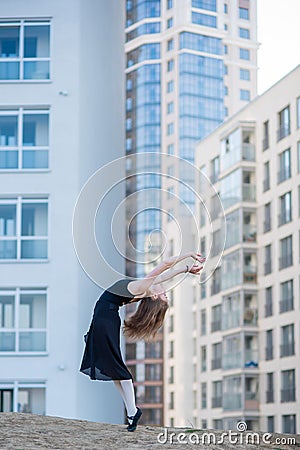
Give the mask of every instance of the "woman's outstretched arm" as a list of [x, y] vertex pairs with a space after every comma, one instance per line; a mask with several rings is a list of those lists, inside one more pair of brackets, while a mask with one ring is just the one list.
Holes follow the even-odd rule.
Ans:
[[[162, 282], [160, 275], [164, 272], [172, 267], [179, 262], [183, 260], [188, 258], [192, 258], [196, 261], [200, 262], [204, 262], [204, 258], [201, 257], [201, 254], [193, 252], [191, 252], [178, 256], [174, 256], [166, 259], [156, 266], [147, 276], [142, 279], [130, 282], [128, 286], [129, 291], [137, 298], [141, 298], [149, 295], [148, 291], [152, 284]], [[172, 277], [169, 274], [167, 279], [171, 278], [176, 275], [174, 270]], [[183, 269], [177, 269], [181, 271], [176, 274], [182, 273], [181, 270]]]

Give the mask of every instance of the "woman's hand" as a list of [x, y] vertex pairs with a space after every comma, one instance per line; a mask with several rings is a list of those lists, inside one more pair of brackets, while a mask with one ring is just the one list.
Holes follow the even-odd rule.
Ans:
[[187, 268], [186, 272], [189, 273], [196, 275], [199, 275], [201, 271], [203, 268], [203, 266], [200, 266], [196, 264], [193, 264], [189, 269], [189, 266], [187, 266]]
[[191, 252], [189, 255], [189, 257], [193, 258], [194, 260], [199, 262], [201, 263], [205, 262], [206, 258], [201, 255], [200, 253]]

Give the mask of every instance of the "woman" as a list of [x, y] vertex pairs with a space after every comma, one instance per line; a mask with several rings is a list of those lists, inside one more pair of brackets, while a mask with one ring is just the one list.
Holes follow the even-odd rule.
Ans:
[[[197, 262], [203, 263], [205, 259], [199, 254], [191, 252], [184, 255], [171, 257], [161, 263], [148, 274], [145, 278], [133, 281], [123, 279], [118, 281], [102, 293], [94, 308], [94, 313], [89, 330], [85, 337], [86, 345], [80, 369], [82, 373], [89, 375], [92, 380], [99, 380], [106, 381], [113, 380], [122, 397], [126, 407], [128, 422], [127, 431], [135, 431], [142, 412], [140, 408], [136, 407], [132, 375], [128, 370], [122, 358], [120, 348], [120, 329], [121, 321], [118, 312], [120, 306], [130, 303], [140, 301], [139, 306], [134, 314], [124, 322], [124, 335], [133, 340], [152, 340], [163, 323], [168, 306], [168, 300], [163, 288], [162, 283], [181, 273], [188, 272], [194, 274], [199, 274], [202, 268]], [[193, 258], [193, 263], [174, 270], [169, 270], [177, 263], [188, 258]]]

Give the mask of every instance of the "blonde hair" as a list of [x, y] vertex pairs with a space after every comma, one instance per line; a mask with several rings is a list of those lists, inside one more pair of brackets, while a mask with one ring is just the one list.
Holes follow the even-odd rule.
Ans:
[[163, 323], [166, 312], [168, 310], [169, 306], [167, 302], [159, 298], [153, 300], [152, 297], [146, 297], [141, 300], [135, 313], [126, 320], [124, 322], [123, 331], [125, 336], [131, 340], [143, 340], [150, 341], [154, 340], [157, 333]]

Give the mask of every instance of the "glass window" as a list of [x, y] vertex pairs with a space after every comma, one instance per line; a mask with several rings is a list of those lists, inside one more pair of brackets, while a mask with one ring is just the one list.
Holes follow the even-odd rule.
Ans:
[[279, 222], [279, 226], [285, 224], [292, 221], [292, 195], [291, 190], [280, 197], [280, 207]]
[[250, 30], [245, 28], [241, 28], [240, 26], [239, 31], [239, 37], [242, 38], [246, 39], [250, 39]]
[[249, 90], [241, 89], [240, 90], [240, 100], [246, 101], [250, 101], [250, 92]]
[[291, 176], [291, 154], [290, 149], [287, 149], [279, 155], [279, 166], [278, 179], [278, 183], [280, 183], [290, 178]]
[[223, 48], [224, 52], [224, 54], [228, 54], [228, 46], [226, 43]]
[[239, 51], [240, 60], [241, 59], [246, 60], [250, 60], [250, 50], [244, 48], [240, 48]]
[[49, 21], [33, 22], [27, 22], [17, 21], [18, 25], [11, 25], [7, 23], [2, 23], [0, 27], [0, 80], [36, 79], [43, 80], [48, 80], [50, 77], [50, 26]]
[[216, 12], [216, 0], [192, 0], [192, 6], [193, 8], [204, 9]]
[[241, 143], [242, 137], [240, 127], [231, 133], [231, 134], [221, 141], [221, 157], [220, 161], [221, 163], [221, 171], [225, 170], [232, 166], [241, 160], [241, 149], [242, 151]]
[[280, 252], [279, 265], [279, 269], [282, 269], [291, 266], [293, 263], [293, 252], [292, 235], [291, 235], [280, 240]]
[[29, 413], [41, 415], [46, 415], [45, 406], [45, 383], [37, 383], [34, 381], [26, 382], [22, 383], [22, 382], [15, 381], [11, 383], [7, 382], [1, 383], [0, 394], [0, 412], [12, 412]]
[[227, 14], [228, 14], [228, 4], [226, 3], [224, 3], [224, 13]]
[[240, 19], [249, 20], [249, 9], [241, 7], [239, 7], [239, 17]]
[[242, 69], [241, 67], [240, 72], [240, 79], [243, 80], [249, 81], [250, 79], [250, 70], [246, 69]]
[[194, 12], [192, 12], [192, 23], [204, 26], [215, 28], [217, 28], [217, 20], [216, 16], [210, 15]]
[[174, 82], [175, 81], [171, 80], [167, 83], [167, 92], [169, 93], [174, 91]]
[[211, 37], [188, 32], [181, 32], [180, 35], [180, 49], [184, 48], [208, 53], [217, 54], [222, 54], [222, 42], [220, 38]]
[[287, 415], [282, 415], [282, 433], [295, 434], [296, 434], [296, 415], [294, 414], [289, 414]]
[[143, 24], [131, 31], [126, 34], [126, 41], [128, 42], [138, 37], [143, 35], [160, 33], [161, 29], [160, 24], [160, 22], [151, 22], [149, 23], [145, 23]]
[[174, 144], [169, 144], [167, 148], [167, 151], [168, 155], [174, 155]]
[[[21, 109], [8, 115], [5, 112], [0, 114], [0, 170], [23, 169], [43, 169], [48, 168], [49, 138], [49, 111], [35, 111], [34, 114]], [[19, 129], [23, 128], [23, 134], [21, 137]]]
[[242, 271], [239, 251], [237, 251], [226, 255], [223, 259], [223, 263], [221, 267], [222, 277], [222, 289], [226, 289], [239, 284], [242, 282]]
[[293, 279], [280, 283], [280, 296], [281, 294], [280, 303], [280, 313], [290, 311], [294, 309], [294, 294], [293, 283]]
[[172, 59], [173, 60], [169, 60], [167, 63], [167, 70], [168, 72], [173, 71], [174, 67], [174, 60]]
[[277, 139], [278, 141], [282, 139], [290, 134], [290, 107], [288, 106], [278, 113], [278, 119], [279, 127], [277, 131]]
[[282, 326], [281, 329], [281, 336], [280, 355], [281, 357], [290, 356], [295, 354], [295, 350], [294, 329], [294, 324], [289, 324], [291, 325]]
[[167, 0], [167, 9], [172, 9], [173, 5], [173, 0]]
[[167, 51], [173, 50], [174, 48], [174, 39], [172, 38], [173, 39], [169, 39], [167, 42]]
[[170, 114], [174, 112], [174, 102], [169, 102], [167, 105], [167, 113]]
[[300, 173], [300, 141], [298, 141], [297, 144], [297, 155], [298, 173]]
[[169, 123], [167, 126], [167, 135], [171, 135], [174, 134], [174, 123]]
[[[48, 207], [47, 200], [41, 201], [37, 200], [33, 202], [20, 198], [16, 200], [0, 199], [0, 259], [42, 259], [47, 258], [47, 237]], [[16, 215], [20, 215], [19, 221]], [[20, 209], [18, 206], [20, 203]]]
[[297, 128], [300, 128], [300, 97], [298, 97], [297, 100]]
[[[8, 291], [0, 290], [0, 352], [12, 352], [16, 353], [27, 352], [46, 352], [46, 336], [47, 320], [46, 316], [47, 308], [47, 294], [45, 289], [36, 289], [32, 290], [28, 289], [17, 289]], [[18, 317], [18, 321], [14, 320]]]
[[228, 86], [225, 85], [224, 88], [224, 95], [227, 96], [228, 94]]
[[127, 67], [130, 67], [145, 60], [152, 60], [159, 59], [160, 57], [160, 44], [158, 43], [148, 43], [150, 44], [145, 44], [138, 47], [127, 54]]
[[173, 27], [173, 18], [169, 18], [167, 21], [167, 29], [168, 29], [172, 27]]

